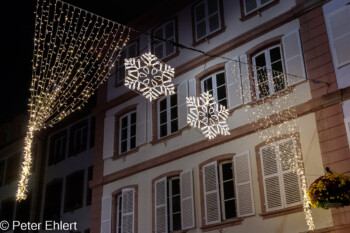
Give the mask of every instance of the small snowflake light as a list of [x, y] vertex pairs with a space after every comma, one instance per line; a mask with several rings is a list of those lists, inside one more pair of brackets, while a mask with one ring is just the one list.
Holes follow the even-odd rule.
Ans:
[[154, 55], [149, 52], [135, 58], [125, 59], [125, 65], [126, 75], [124, 85], [130, 89], [135, 91], [143, 95], [150, 101], [157, 99], [161, 96], [165, 96], [175, 94], [174, 87], [172, 80], [175, 74], [174, 69], [170, 66], [162, 62]]
[[212, 95], [208, 92], [203, 92], [200, 97], [187, 97], [186, 100], [188, 109], [187, 122], [190, 126], [195, 127], [200, 129], [205, 137], [209, 139], [215, 138], [218, 134], [225, 135], [230, 135], [229, 128], [227, 124], [228, 110], [222, 105], [217, 103]]

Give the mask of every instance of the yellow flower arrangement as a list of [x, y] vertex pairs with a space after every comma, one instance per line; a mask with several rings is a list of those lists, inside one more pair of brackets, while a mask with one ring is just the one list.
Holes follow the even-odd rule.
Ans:
[[326, 209], [333, 206], [341, 206], [350, 205], [350, 177], [342, 174], [333, 173], [326, 168], [327, 172], [326, 175], [322, 176], [317, 179], [311, 184], [307, 193], [309, 200], [310, 204], [314, 207]]

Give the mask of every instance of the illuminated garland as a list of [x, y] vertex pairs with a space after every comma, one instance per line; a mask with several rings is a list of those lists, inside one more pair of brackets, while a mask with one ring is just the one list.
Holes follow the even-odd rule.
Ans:
[[50, 127], [86, 104], [95, 91], [107, 78], [120, 55], [121, 50], [129, 39], [129, 34], [131, 29], [58, 0], [38, 0], [36, 6], [33, 63], [32, 68], [33, 72], [30, 90], [31, 96], [29, 100], [29, 121], [27, 134], [25, 140], [24, 157], [16, 199], [20, 201], [26, 199], [27, 187], [31, 165], [31, 147], [35, 131]]
[[229, 128], [227, 124], [228, 110], [222, 105], [217, 103], [212, 95], [208, 92], [203, 92], [200, 97], [186, 97], [186, 102], [188, 110], [187, 118], [187, 122], [190, 126], [195, 127], [200, 129], [205, 137], [209, 139], [215, 138], [218, 134], [225, 135], [230, 135]]
[[125, 59], [125, 72], [126, 76], [125, 78], [124, 85], [130, 89], [144, 96], [151, 102], [161, 96], [166, 96], [170, 95], [175, 94], [175, 88], [172, 82], [175, 73], [172, 67], [162, 62], [154, 55], [149, 52], [144, 54], [143, 53], [140, 57]]

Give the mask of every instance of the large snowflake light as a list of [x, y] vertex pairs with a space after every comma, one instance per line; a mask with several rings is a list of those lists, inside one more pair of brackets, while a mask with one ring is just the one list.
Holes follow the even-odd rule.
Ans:
[[125, 65], [126, 75], [124, 85], [130, 89], [135, 91], [144, 96], [150, 101], [157, 99], [161, 96], [171, 95], [175, 93], [174, 88], [172, 81], [175, 73], [172, 67], [162, 62], [154, 55], [149, 52], [135, 58], [125, 59]]
[[222, 105], [217, 103], [212, 95], [208, 92], [203, 92], [200, 97], [187, 97], [186, 99], [188, 111], [187, 122], [190, 126], [195, 127], [200, 129], [205, 137], [209, 139], [215, 138], [218, 134], [225, 135], [230, 135], [229, 128], [227, 124], [228, 110]]

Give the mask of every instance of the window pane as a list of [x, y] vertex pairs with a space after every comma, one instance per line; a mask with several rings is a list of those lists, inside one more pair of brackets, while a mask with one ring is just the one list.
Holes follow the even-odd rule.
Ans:
[[205, 80], [204, 83], [204, 92], [209, 91], [211, 91], [213, 89], [212, 84], [212, 78], [209, 78]]
[[226, 90], [225, 86], [221, 86], [221, 87], [217, 89], [218, 98], [218, 102], [219, 101], [226, 98]]
[[[280, 61], [273, 63], [271, 66], [272, 70], [276, 71], [283, 72], [282, 63], [282, 61]], [[274, 72], [273, 76], [274, 74], [274, 76], [279, 74], [278, 72]]]
[[208, 11], [209, 15], [218, 11], [218, 1], [216, 0], [208, 0]]
[[175, 179], [171, 181], [172, 185], [172, 195], [175, 195], [180, 194], [180, 179]]
[[137, 123], [136, 122], [136, 112], [135, 112], [131, 114], [131, 124]]
[[118, 71], [118, 83], [123, 82], [123, 81], [125, 77], [125, 69], [123, 65]]
[[209, 31], [212, 32], [220, 28], [219, 21], [219, 14], [215, 14], [215, 15], [209, 17]]
[[181, 213], [176, 213], [178, 214], [174, 214], [173, 217], [173, 231], [176, 231], [181, 230]]
[[136, 57], [137, 55], [136, 47], [136, 43], [131, 44], [128, 48], [128, 58]]
[[160, 124], [166, 123], [167, 121], [167, 113], [168, 112], [164, 111], [160, 113]]
[[228, 219], [236, 217], [236, 212], [235, 201], [234, 199], [226, 202], [225, 203], [225, 213], [226, 219]]
[[281, 56], [280, 49], [281, 48], [277, 47], [270, 50], [271, 63], [275, 62], [276, 61], [281, 59]]
[[163, 58], [163, 44], [160, 45], [156, 47], [155, 48], [155, 55], [159, 58]]
[[197, 5], [195, 9], [196, 17], [196, 22], [197, 22], [205, 18], [205, 8], [204, 3], [200, 3], [202, 4]]
[[167, 134], [167, 125], [165, 124], [163, 125], [161, 125], [160, 130], [160, 137], [166, 136]]
[[178, 121], [177, 120], [173, 120], [171, 123], [171, 133], [176, 132], [178, 129]]
[[197, 25], [197, 39], [204, 37], [206, 34], [206, 24], [204, 20], [203, 22], [202, 22], [198, 24]]
[[220, 104], [226, 107], [227, 109], [227, 100], [225, 99], [221, 100], [220, 99], [219, 104]]
[[216, 75], [216, 81], [217, 87], [222, 86], [220, 85], [225, 85], [225, 77], [224, 73], [220, 73]]
[[171, 43], [167, 42], [166, 45], [166, 54], [164, 55], [168, 56], [174, 53], [175, 51], [175, 46]]
[[127, 118], [128, 120], [127, 116], [122, 118], [122, 122], [121, 127], [123, 128], [127, 127]]
[[171, 109], [171, 119], [176, 119], [177, 117], [177, 107], [176, 106], [172, 108]]
[[131, 137], [136, 135], [136, 125], [135, 124], [131, 126], [130, 135]]
[[128, 139], [127, 138], [127, 128], [125, 128], [122, 130], [121, 139], [122, 140]]
[[170, 98], [170, 102], [171, 104], [169, 105], [173, 106], [177, 105], [177, 95], [175, 94], [173, 95], [171, 95]]
[[257, 8], [257, 0], [243, 0], [245, 1], [246, 13], [251, 11]]
[[172, 198], [172, 202], [173, 206], [172, 207], [173, 213], [180, 212], [180, 195], [177, 196]]
[[258, 83], [266, 82], [268, 79], [267, 71], [264, 67], [264, 69], [261, 69], [257, 70], [257, 77]]
[[256, 57], [255, 58], [255, 65], [259, 67], [262, 67], [266, 66], [265, 54], [263, 54], [265, 53], [261, 54]]
[[260, 84], [259, 87], [259, 94], [260, 98], [263, 97], [268, 96], [269, 94], [269, 87], [267, 81], [266, 83]]
[[160, 101], [160, 108], [159, 106], [160, 111], [166, 110], [167, 103], [167, 99], [165, 97], [164, 99]]
[[173, 21], [169, 23], [165, 26], [165, 35], [166, 39], [168, 39], [174, 36], [174, 21]]
[[233, 180], [226, 182], [223, 184], [224, 188], [224, 198], [225, 200], [229, 199], [234, 198], [234, 184]]
[[222, 177], [224, 181], [227, 180], [229, 180], [233, 178], [232, 163], [225, 163], [227, 164], [223, 164], [222, 167], [222, 176], [224, 177]]
[[125, 152], [127, 149], [127, 141], [123, 141], [122, 143], [121, 141], [121, 153]]
[[136, 147], [136, 137], [132, 137], [130, 140], [130, 149], [132, 149]]

